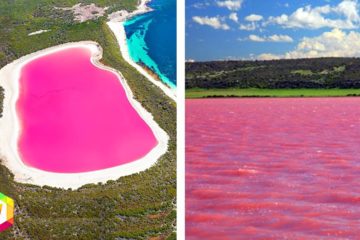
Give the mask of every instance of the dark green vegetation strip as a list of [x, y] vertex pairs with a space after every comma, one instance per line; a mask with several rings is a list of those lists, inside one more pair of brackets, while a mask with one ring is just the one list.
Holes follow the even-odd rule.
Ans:
[[[68, 0], [54, 1], [47, 0], [31, 1], [24, 0], [20, 1], [0, 1], [0, 67], [22, 56], [41, 49], [72, 41], [90, 40], [98, 42], [104, 49], [103, 63], [120, 71], [127, 80], [136, 98], [154, 116], [155, 120], [170, 135], [169, 150], [158, 162], [155, 166], [141, 173], [121, 178], [116, 181], [110, 181], [106, 184], [90, 184], [76, 191], [56, 189], [48, 187], [40, 187], [16, 183], [8, 169], [0, 164], [0, 191], [15, 199], [16, 205], [15, 226], [0, 234], [0, 239], [62, 239], [150, 239], [154, 237], [175, 239], [174, 229], [176, 214], [174, 207], [176, 203], [176, 105], [157, 88], [125, 62], [120, 53], [118, 45], [112, 33], [108, 28], [104, 18], [79, 24], [72, 22], [72, 13], [54, 10], [53, 6], [71, 6], [79, 1]], [[111, 11], [122, 9], [134, 10], [137, 1], [133, 0], [120, 1], [116, 0], [91, 0], [101, 6], [110, 6]], [[26, 34], [40, 29], [50, 29], [50, 32], [32, 36]]]
[[237, 89], [233, 88], [225, 89], [199, 89], [196, 88], [192, 89], [186, 89], [186, 98], [195, 98], [230, 97], [332, 97], [355, 96], [360, 96], [360, 89], [256, 89], [252, 88], [246, 89]]
[[319, 58], [317, 59], [274, 60], [272, 61], [222, 61], [204, 62], [186, 63], [186, 86], [188, 89], [193, 88], [217, 89], [240, 88], [280, 89], [299, 88], [360, 88], [360, 58]]

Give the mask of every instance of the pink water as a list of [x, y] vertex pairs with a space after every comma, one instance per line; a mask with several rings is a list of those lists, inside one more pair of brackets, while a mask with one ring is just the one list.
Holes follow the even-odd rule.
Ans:
[[38, 58], [25, 65], [22, 69], [20, 81], [20, 94], [17, 104], [17, 111], [20, 118], [22, 130], [18, 145], [22, 161], [28, 166], [47, 171], [61, 173], [75, 173], [99, 170], [121, 165], [141, 158], [157, 145], [157, 141], [150, 128], [131, 105], [117, 76], [113, 73], [99, 68], [90, 62], [91, 52], [87, 48], [73, 47]]
[[283, 99], [259, 98], [249, 99], [220, 99], [186, 100], [186, 239], [355, 239], [360, 239], [360, 98], [289, 98]]

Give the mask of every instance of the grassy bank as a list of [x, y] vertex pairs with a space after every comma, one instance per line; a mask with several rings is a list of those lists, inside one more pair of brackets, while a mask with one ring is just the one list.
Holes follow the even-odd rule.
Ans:
[[[174, 227], [176, 219], [176, 212], [173, 207], [176, 202], [176, 104], [126, 62], [122, 57], [115, 37], [107, 26], [104, 18], [83, 23], [73, 23], [71, 13], [62, 13], [54, 9], [52, 1], [24, 1], [9, 1], [0, 4], [0, 67], [26, 54], [52, 46], [73, 41], [90, 40], [98, 42], [104, 49], [103, 63], [118, 70], [123, 74], [137, 99], [147, 110], [153, 114], [155, 121], [170, 135], [169, 150], [158, 162], [155, 166], [141, 173], [121, 178], [116, 181], [110, 181], [106, 184], [91, 184], [74, 191], [27, 185], [14, 182], [12, 175], [6, 167], [0, 164], [0, 191], [14, 199], [16, 204], [15, 225], [7, 231], [0, 233], [0, 239], [38, 239], [42, 240], [57, 239], [174, 239]], [[91, 1], [103, 6], [111, 6], [111, 9], [134, 9], [136, 1], [128, 1], [103, 0], [99, 1]], [[29, 32], [40, 29], [50, 29], [50, 32], [32, 36], [26, 36]], [[69, 6], [78, 1], [56, 1], [58, 5]], [[0, 104], [2, 102], [0, 92]]]
[[198, 98], [221, 97], [333, 97], [356, 96], [360, 96], [360, 89], [261, 89], [251, 88], [241, 89], [237, 88], [221, 89], [204, 89], [195, 88], [191, 89], [186, 89], [186, 98]]

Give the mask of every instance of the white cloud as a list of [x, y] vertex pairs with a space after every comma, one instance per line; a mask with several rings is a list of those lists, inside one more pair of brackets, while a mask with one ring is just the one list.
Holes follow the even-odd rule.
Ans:
[[248, 39], [252, 41], [259, 42], [293, 42], [293, 40], [290, 36], [286, 35], [276, 35], [266, 36], [261, 36], [255, 35], [251, 34], [253, 35], [249, 35]]
[[237, 13], [233, 12], [235, 13], [230, 13], [229, 18], [231, 20], [237, 23], [238, 22], [238, 18]]
[[208, 16], [203, 17], [197, 16], [192, 17], [193, 21], [201, 25], [206, 25], [211, 27], [215, 29], [229, 30], [230, 28], [227, 24], [222, 22], [220, 17], [206, 17]]
[[193, 4], [192, 7], [199, 9], [203, 9], [211, 5], [209, 4], [211, 3], [204, 1], [206, 2], [198, 2]]
[[253, 35], [249, 35], [249, 40], [257, 42], [265, 42], [266, 40], [262, 37], [255, 35], [251, 34]]
[[347, 20], [353, 21], [355, 22], [359, 22], [360, 18], [358, 12], [359, 8], [357, 0], [356, 1], [352, 1], [348, 0], [340, 3], [334, 10], [336, 12], [340, 14], [341, 15], [345, 16]]
[[360, 57], [360, 33], [353, 31], [347, 33], [339, 29], [334, 29], [312, 38], [306, 37], [301, 40], [295, 49], [282, 55], [275, 55], [266, 53], [258, 56], [259, 59], [269, 59], [270, 57], [277, 58], [284, 58], [288, 59], [299, 58], [331, 57]]
[[262, 60], [275, 60], [280, 59], [280, 57], [276, 55], [268, 53], [264, 53], [264, 54], [259, 55], [257, 59]]
[[252, 21], [250, 22], [259, 21], [263, 19], [263, 16], [255, 14], [252, 14], [246, 17], [245, 18], [246, 21]]
[[256, 30], [257, 26], [258, 25], [254, 22], [247, 24], [241, 24], [239, 27], [240, 30], [252, 31]]
[[258, 28], [258, 24], [257, 22], [262, 20], [264, 18], [260, 15], [252, 14], [247, 16], [246, 15], [245, 20], [251, 23], [244, 24], [240, 24], [239, 28], [240, 30], [253, 31], [257, 29]]
[[241, 7], [243, 0], [227, 0], [223, 1], [217, 1], [216, 4], [220, 7], [225, 7], [230, 10], [233, 11], [239, 10]]
[[286, 35], [275, 35], [277, 34], [270, 36], [268, 38], [269, 41], [276, 42], [293, 42], [293, 40], [290, 36]]
[[317, 7], [313, 7], [310, 5], [303, 7], [299, 8], [294, 12], [290, 15], [283, 14], [275, 17], [270, 16], [267, 23], [277, 24], [282, 26], [285, 28], [299, 28], [316, 29], [326, 27], [333, 28], [348, 29], [352, 29], [360, 27], [359, 5], [357, 0], [344, 0], [336, 6], [325, 5]]

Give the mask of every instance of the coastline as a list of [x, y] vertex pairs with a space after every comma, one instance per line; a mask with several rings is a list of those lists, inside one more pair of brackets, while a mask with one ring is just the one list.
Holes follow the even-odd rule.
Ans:
[[124, 59], [151, 82], [158, 87], [169, 97], [176, 102], [176, 89], [172, 89], [161, 81], [155, 78], [145, 69], [140, 65], [132, 60], [129, 53], [127, 42], [126, 34], [124, 25], [125, 21], [137, 15], [151, 11], [153, 10], [146, 5], [150, 0], [141, 0], [141, 2], [138, 6], [136, 10], [130, 13], [124, 12], [121, 13], [121, 16], [109, 17], [109, 21], [106, 23], [115, 36], [117, 40], [121, 53]]
[[[121, 177], [141, 172], [153, 166], [161, 156], [167, 152], [168, 146], [169, 136], [154, 120], [152, 115], [143, 108], [141, 104], [135, 100], [131, 90], [122, 74], [116, 70], [99, 63], [102, 56], [102, 48], [98, 43], [91, 41], [82, 41], [80, 42], [71, 42], [41, 50], [22, 57], [8, 64], [0, 70], [0, 79], [5, 79], [0, 84], [4, 88], [5, 92], [3, 116], [0, 120], [0, 129], [1, 133], [0, 144], [0, 156], [5, 161], [1, 162], [14, 174], [16, 182], [26, 183], [43, 186], [45, 185], [53, 187], [76, 189], [86, 184], [103, 182], [104, 183], [109, 180], [115, 180]], [[81, 173], [57, 173], [49, 172], [30, 167], [25, 165], [20, 158], [17, 146], [18, 137], [21, 132], [19, 120], [16, 111], [16, 104], [19, 94], [19, 80], [20, 72], [23, 66], [34, 59], [70, 47], [85, 47], [91, 50], [92, 54], [91, 61], [98, 68], [109, 71], [116, 74], [123, 88], [130, 103], [138, 113], [143, 120], [149, 125], [159, 143], [145, 156], [132, 162], [118, 166], [106, 169]]]

